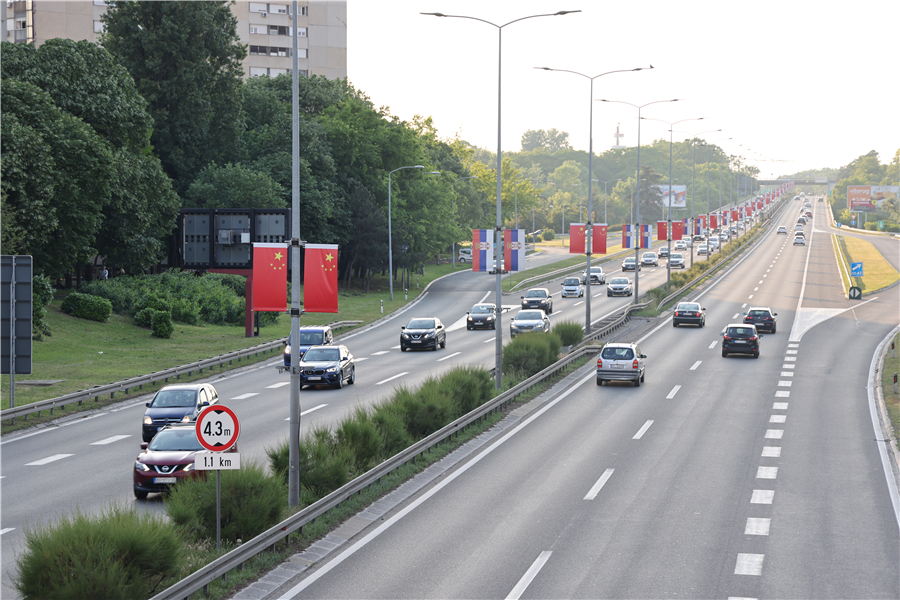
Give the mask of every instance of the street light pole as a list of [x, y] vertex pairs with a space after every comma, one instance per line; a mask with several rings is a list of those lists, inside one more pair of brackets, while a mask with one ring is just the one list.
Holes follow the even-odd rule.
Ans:
[[619, 179], [606, 181], [602, 180], [597, 180], [595, 179], [591, 181], [596, 181], [604, 183], [604, 220], [608, 225], [608, 215], [607, 211], [608, 205], [608, 190], [607, 183], [614, 181], [623, 181], [620, 177]]
[[559, 11], [555, 13], [532, 15], [524, 17], [499, 25], [480, 18], [460, 15], [448, 15], [441, 13], [419, 13], [423, 15], [450, 18], [458, 18], [474, 20], [490, 25], [496, 28], [498, 32], [498, 109], [496, 174], [497, 178], [496, 207], [495, 252], [496, 268], [496, 311], [495, 320], [497, 332], [495, 346], [495, 389], [501, 389], [502, 385], [502, 261], [502, 232], [501, 198], [502, 186], [501, 160], [502, 72], [502, 29], [507, 26], [520, 21], [537, 17], [552, 16], [558, 16], [580, 12], [580, 10], [572, 11]]
[[392, 253], [392, 232], [391, 209], [391, 179], [392, 173], [404, 169], [424, 169], [424, 166], [420, 165], [416, 165], [414, 166], [404, 166], [389, 172], [389, 184], [388, 189], [389, 193], [388, 212], [388, 217], [389, 255], [389, 272], [390, 294], [390, 300], [394, 301], [393, 286]]

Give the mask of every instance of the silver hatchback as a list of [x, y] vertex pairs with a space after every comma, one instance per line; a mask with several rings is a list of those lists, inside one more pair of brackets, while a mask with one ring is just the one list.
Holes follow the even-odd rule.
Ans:
[[633, 343], [608, 343], [602, 349], [597, 359], [596, 374], [596, 380], [598, 387], [607, 381], [630, 381], [638, 388], [645, 379], [645, 362], [646, 356], [642, 354], [637, 344]]

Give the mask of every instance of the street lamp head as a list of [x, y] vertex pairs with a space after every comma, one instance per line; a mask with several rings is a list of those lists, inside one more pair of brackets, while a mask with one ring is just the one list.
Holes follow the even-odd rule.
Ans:
[[447, 16], [442, 13], [437, 12], [429, 13], [423, 12], [419, 14], [440, 17], [445, 17]]
[[574, 13], [579, 13], [583, 11], [579, 10], [574, 10], [572, 11], [559, 11], [553, 14], [552, 16], [559, 16]]

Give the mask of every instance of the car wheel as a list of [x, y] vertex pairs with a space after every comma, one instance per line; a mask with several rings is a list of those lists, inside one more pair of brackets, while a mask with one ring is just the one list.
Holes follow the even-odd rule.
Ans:
[[701, 329], [703, 327], [705, 327], [705, 319], [701, 321], [700, 325]]
[[471, 326], [467, 324], [467, 330], [471, 330], [472, 328]]
[[443, 340], [441, 343], [441, 349], [446, 348], [447, 341], [445, 336]]
[[348, 380], [348, 384], [355, 384], [355, 367], [354, 367], [351, 372], [350, 376]]
[[722, 357], [727, 357], [727, 352], [724, 348], [721, 353]]
[[641, 385], [641, 379], [640, 377], [634, 380], [634, 386], [636, 387], [640, 387]]
[[135, 488], [134, 490], [134, 494], [137, 499], [143, 500], [147, 498], [148, 496], [148, 492], [146, 491], [142, 491]]
[[496, 325], [492, 325], [491, 328], [492, 330], [496, 330]]
[[759, 352], [755, 352], [753, 355], [754, 360], [759, 358]]
[[341, 371], [338, 376], [337, 382], [333, 386], [337, 389], [342, 389], [344, 384], [344, 379], [343, 372]]
[[401, 344], [400, 348], [401, 350], [401, 352], [403, 352], [407, 351], [407, 348]]
[[643, 371], [641, 374], [640, 381], [643, 382], [644, 382], [645, 378], [645, 374]]
[[777, 326], [773, 326], [771, 330], [771, 333], [775, 334], [777, 330]]
[[673, 327], [678, 327], [678, 323], [677, 322], [673, 320]]
[[630, 298], [633, 294], [633, 292], [629, 292], [628, 295]]
[[607, 296], [610, 297], [613, 295], [608, 291]]
[[604, 380], [599, 378], [597, 378], [596, 381], [597, 386], [602, 386]]

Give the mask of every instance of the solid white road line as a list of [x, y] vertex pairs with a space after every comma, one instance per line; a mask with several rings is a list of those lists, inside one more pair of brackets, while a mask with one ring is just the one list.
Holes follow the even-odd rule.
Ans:
[[694, 363], [694, 364], [689, 370], [693, 371], [697, 369], [700, 365], [702, 362], [703, 361], [698, 361]]
[[763, 449], [761, 456], [769, 458], [777, 458], [781, 456], [781, 447], [765, 446]]
[[24, 466], [39, 466], [47, 464], [68, 457], [73, 456], [73, 454], [57, 454], [52, 456], [29, 463]]
[[290, 385], [290, 381], [285, 381], [283, 382], [279, 382], [272, 385], [266, 386], [266, 389], [276, 389], [285, 386]]
[[666, 397], [666, 399], [673, 399], [674, 397], [681, 388], [681, 385], [676, 385], [670, 392]]
[[248, 393], [233, 397], [232, 396], [231, 400], [241, 400], [253, 397], [254, 396], [259, 395], [259, 393]]
[[632, 439], [641, 439], [644, 434], [649, 428], [653, 424], [653, 420], [649, 420], [645, 422], [645, 423], [638, 432], [634, 435]]
[[449, 359], [460, 354], [461, 354], [461, 352], [457, 352], [452, 354], [451, 354], [442, 358], [437, 360], [437, 362], [441, 362], [445, 360]]
[[750, 554], [738, 553], [734, 575], [752, 575], [757, 576], [761, 575], [764, 556], [763, 554]]
[[508, 595], [505, 600], [517, 600], [522, 596], [526, 589], [538, 574], [549, 559], [552, 553], [551, 551], [543, 551], [530, 567]]
[[376, 385], [380, 385], [408, 374], [408, 372], [403, 372], [401, 373], [396, 375], [389, 378], [383, 380], [375, 384]]
[[771, 519], [767, 518], [753, 518], [751, 517], [747, 519], [745, 530], [745, 535], [769, 535], [770, 525]]
[[595, 499], [601, 489], [609, 479], [613, 473], [615, 469], [608, 468], [589, 491], [583, 500], [591, 500]]
[[132, 436], [130, 435], [117, 435], [95, 442], [94, 442], [89, 445], [106, 445]]
[[753, 490], [750, 503], [755, 504], [772, 504], [774, 497], [774, 490]]

